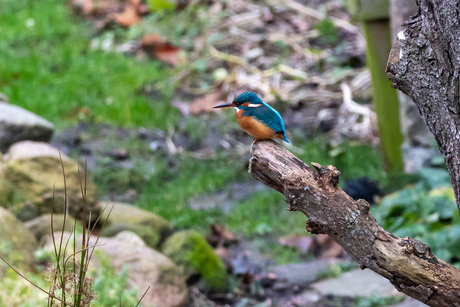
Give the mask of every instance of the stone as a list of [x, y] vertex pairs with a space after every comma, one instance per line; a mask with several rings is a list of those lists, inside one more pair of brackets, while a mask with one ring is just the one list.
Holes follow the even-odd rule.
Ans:
[[[53, 187], [55, 187], [54, 208], [55, 213], [64, 213], [64, 179], [62, 171], [60, 156], [58, 149], [46, 143], [27, 141], [22, 141], [11, 146], [5, 157], [6, 168], [4, 172], [4, 178], [15, 187], [15, 201], [21, 203], [18, 210], [14, 212], [19, 219], [26, 221], [46, 213], [50, 213], [53, 207]], [[85, 180], [83, 170], [79, 173], [79, 165], [74, 161], [65, 155], [61, 153], [67, 187], [68, 211], [70, 215], [78, 219], [82, 219], [84, 203], [81, 191], [81, 180], [83, 185]], [[88, 175], [86, 187], [86, 213], [92, 212], [91, 216], [93, 219], [98, 217], [96, 206], [98, 200], [96, 194], [96, 187]]]
[[[25, 223], [24, 224], [26, 228], [34, 234], [35, 238], [39, 241], [44, 237], [52, 233], [51, 222], [51, 213], [45, 214], [35, 218]], [[82, 232], [82, 227], [81, 223], [76, 221], [75, 219], [68, 215], [64, 218], [64, 214], [53, 214], [53, 228], [54, 232], [61, 232], [64, 228], [64, 231], [69, 232], [73, 232], [73, 229], [76, 225], [77, 232]]]
[[9, 263], [15, 267], [23, 268], [25, 267], [32, 268], [34, 263], [34, 252], [37, 246], [37, 242], [33, 234], [10, 212], [0, 206], [0, 253]]
[[157, 249], [162, 241], [172, 232], [173, 228], [170, 222], [163, 218], [153, 213], [125, 203], [102, 202], [97, 205], [101, 212], [101, 222], [107, 221], [106, 225], [103, 231], [104, 236], [112, 237], [123, 231], [130, 231], [135, 233], [143, 239], [147, 246]]
[[395, 307], [422, 307], [429, 306], [421, 302], [410, 297], [407, 297], [403, 302], [397, 305], [392, 306]]
[[[90, 265], [90, 269], [94, 269], [100, 266], [99, 257], [104, 257], [104, 259], [109, 259], [116, 272], [120, 273], [125, 265], [127, 268], [128, 276], [131, 284], [139, 288], [138, 293], [139, 300], [149, 286], [151, 287], [142, 301], [142, 306], [171, 307], [183, 307], [187, 306], [188, 300], [188, 289], [184, 278], [179, 269], [171, 259], [157, 251], [145, 245], [141, 238], [132, 232], [125, 231], [118, 234], [113, 238], [100, 237], [97, 243], [96, 251], [99, 256], [93, 256]], [[51, 236], [47, 236], [43, 245], [44, 250], [49, 252], [54, 250], [53, 243]], [[97, 238], [93, 236], [89, 241], [88, 246], [95, 246]], [[55, 239], [58, 245], [62, 233], [55, 233]], [[63, 241], [66, 242], [71, 233], [64, 233]], [[76, 243], [77, 246], [81, 246], [81, 236]], [[66, 254], [70, 254], [73, 251], [67, 251]]]
[[276, 305], [278, 306], [283, 306], [304, 307], [323, 307], [324, 305], [323, 296], [322, 298], [321, 294], [314, 290], [307, 290], [293, 297], [287, 302], [278, 302], [280, 303]]
[[215, 252], [212, 248], [206, 241], [202, 235], [193, 230], [184, 230], [170, 236], [162, 245], [162, 251], [166, 256], [170, 257], [173, 262], [177, 264], [181, 272], [187, 279], [190, 284], [193, 281], [201, 279], [204, 281], [205, 287], [215, 291], [225, 292], [228, 287], [228, 278], [225, 266], [221, 258]]
[[3, 163], [3, 158], [1, 152], [0, 155], [0, 207], [7, 208], [11, 207], [13, 203], [14, 197], [14, 187], [10, 182], [5, 179], [5, 175], [6, 165], [7, 164]]
[[11, 145], [20, 141], [28, 140], [48, 142], [53, 134], [54, 128], [53, 124], [35, 114], [17, 106], [5, 103], [0, 103], [0, 152], [6, 152]]
[[298, 289], [303, 286], [305, 286], [314, 282], [318, 279], [318, 274], [327, 271], [330, 265], [337, 262], [331, 259], [321, 259], [309, 262], [301, 263], [288, 264], [278, 265], [271, 267], [268, 271], [276, 275], [276, 280], [273, 286], [274, 290], [294, 289]]
[[396, 290], [394, 286], [385, 278], [368, 269], [364, 270], [357, 269], [343, 274], [337, 278], [329, 279], [312, 284], [311, 287], [319, 292], [324, 296], [345, 297], [369, 297], [373, 296], [382, 297], [388, 297], [398, 295], [405, 295]]
[[404, 171], [407, 173], [416, 173], [424, 167], [429, 167], [433, 158], [441, 155], [438, 149], [430, 148], [419, 146], [410, 145], [407, 141], [402, 144], [402, 148], [404, 156]]

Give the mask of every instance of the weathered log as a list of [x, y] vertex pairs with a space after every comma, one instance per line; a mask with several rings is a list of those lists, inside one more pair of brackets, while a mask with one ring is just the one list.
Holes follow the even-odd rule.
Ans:
[[338, 187], [340, 173], [334, 166], [322, 166], [316, 163], [311, 163], [315, 170], [310, 167], [274, 141], [259, 141], [253, 145], [249, 168], [249, 172], [256, 179], [285, 195], [289, 211], [302, 211], [307, 217], [306, 229], [310, 232], [316, 234], [322, 233], [331, 236], [363, 269], [368, 268], [386, 278], [400, 291], [430, 306], [460, 307], [460, 271], [450, 264], [434, 256], [428, 246], [417, 240], [408, 237], [399, 238], [384, 230], [369, 212], [370, 206], [365, 200], [355, 201]]
[[460, 28], [459, 1], [449, 0], [416, 0], [420, 10], [411, 20], [405, 23], [406, 29], [398, 33], [389, 56], [386, 70], [389, 78], [394, 87], [411, 97], [416, 104], [426, 124], [435, 137], [439, 149], [443, 155], [450, 175], [456, 198], [457, 206], [460, 210], [460, 83]]

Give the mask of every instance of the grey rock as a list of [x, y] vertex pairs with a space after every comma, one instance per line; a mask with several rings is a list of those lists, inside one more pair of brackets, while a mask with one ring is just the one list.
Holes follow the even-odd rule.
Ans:
[[75, 219], [68, 215], [64, 217], [64, 214], [53, 214], [53, 222], [51, 222], [51, 214], [45, 214], [28, 221], [23, 225], [34, 234], [37, 240], [40, 241], [43, 237], [52, 233], [52, 229], [55, 232], [59, 232], [63, 230], [71, 233], [76, 225], [77, 231], [82, 232], [82, 227], [81, 223], [76, 221]]
[[373, 296], [382, 297], [388, 297], [396, 295], [404, 295], [396, 290], [394, 286], [386, 279], [370, 270], [362, 270], [358, 269], [342, 274], [339, 278], [329, 279], [312, 284], [311, 287], [326, 296], [351, 297], [369, 297]]
[[332, 263], [337, 262], [331, 259], [323, 259], [319, 260], [315, 260], [310, 262], [302, 263], [288, 264], [272, 266], [269, 270], [270, 273], [274, 273], [276, 276], [276, 281], [273, 287], [276, 290], [281, 290], [290, 288], [295, 290], [299, 288], [300, 286], [304, 286], [314, 282], [317, 280], [317, 275], [321, 272], [327, 271], [329, 267]]
[[420, 146], [411, 146], [408, 142], [404, 142], [402, 146], [404, 158], [404, 169], [406, 173], [415, 173], [419, 171], [422, 167], [426, 167], [430, 166], [431, 161], [435, 156], [441, 155], [438, 149], [428, 148]]
[[54, 128], [53, 124], [33, 113], [14, 105], [12, 105], [5, 103], [0, 103], [0, 152], [6, 152], [11, 145], [19, 141], [28, 140], [48, 142], [53, 134]]
[[[4, 178], [15, 187], [14, 197], [22, 203], [14, 212], [19, 219], [26, 221], [43, 214], [50, 213], [53, 206], [56, 214], [64, 212], [64, 193], [67, 192], [68, 206], [68, 211], [70, 215], [78, 219], [82, 219], [84, 203], [80, 183], [85, 181], [78, 164], [67, 156], [59, 153], [58, 149], [53, 147], [47, 143], [27, 141], [22, 141], [11, 146], [5, 156], [5, 163]], [[96, 187], [89, 176], [86, 181], [86, 215], [92, 212], [91, 216], [93, 223], [99, 214], [95, 206], [98, 200], [96, 193]], [[64, 185], [62, 163], [65, 169], [67, 190]], [[55, 188], [53, 198], [53, 186]]]
[[412, 298], [408, 297], [401, 303], [397, 305], [392, 306], [395, 307], [422, 307], [429, 306], [425, 304]]
[[301, 293], [302, 294], [297, 295], [290, 300], [291, 305], [295, 306], [296, 307], [322, 307], [323, 305], [323, 300], [322, 295], [318, 292], [314, 290], [307, 290]]
[[171, 223], [162, 217], [155, 214], [131, 205], [123, 203], [104, 202], [100, 202], [97, 206], [101, 212], [101, 222], [107, 222], [102, 234], [105, 236], [111, 237], [123, 231], [129, 231], [134, 233], [141, 237], [148, 246], [156, 249], [162, 240], [166, 238], [173, 230]]

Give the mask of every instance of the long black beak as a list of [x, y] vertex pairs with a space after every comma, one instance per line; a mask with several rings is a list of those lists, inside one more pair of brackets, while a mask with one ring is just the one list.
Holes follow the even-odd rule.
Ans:
[[231, 103], [226, 103], [215, 106], [212, 108], [223, 108], [232, 107], [234, 106], [233, 102]]

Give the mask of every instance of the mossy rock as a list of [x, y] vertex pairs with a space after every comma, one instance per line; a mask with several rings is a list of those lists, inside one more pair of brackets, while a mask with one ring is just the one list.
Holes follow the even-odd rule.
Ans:
[[215, 291], [222, 292], [226, 291], [228, 287], [228, 278], [225, 266], [222, 260], [214, 251], [201, 234], [192, 230], [185, 230], [172, 235], [162, 244], [162, 252], [174, 261], [185, 276], [189, 280], [195, 276], [200, 275], [208, 287]]
[[12, 183], [5, 179], [5, 178], [4, 174], [6, 169], [6, 165], [2, 162], [2, 157], [0, 153], [0, 207], [6, 208], [10, 207], [13, 203], [14, 197], [14, 187]]
[[[29, 221], [24, 224], [26, 228], [34, 234], [36, 239], [40, 241], [43, 237], [52, 233], [51, 228], [51, 214], [44, 214]], [[65, 219], [63, 214], [53, 214], [53, 228], [54, 232], [61, 232], [64, 228], [64, 231], [68, 232], [72, 232], [75, 225], [77, 232], [82, 232], [82, 225], [73, 218], [71, 216], [67, 215]]]
[[154, 230], [142, 225], [131, 225], [115, 224], [106, 227], [103, 232], [103, 235], [107, 237], [113, 237], [120, 233], [124, 231], [129, 231], [134, 233], [140, 237], [147, 246], [157, 249], [161, 242], [161, 234]]
[[[107, 220], [106, 226], [103, 231], [103, 236], [114, 236], [120, 232], [125, 231], [130, 231], [135, 233], [144, 240], [144, 241], [149, 247], [158, 248], [160, 243], [172, 232], [173, 228], [170, 222], [163, 218], [153, 213], [125, 203], [104, 203], [100, 202], [98, 206], [102, 212], [100, 222], [101, 223]], [[106, 209], [102, 211], [106, 206]]]
[[34, 263], [34, 252], [37, 246], [37, 241], [34, 236], [12, 213], [5, 209], [0, 207], [0, 252], [10, 264], [16, 267], [32, 267]]
[[[15, 186], [15, 198], [16, 202], [20, 201], [31, 204], [30, 206], [18, 206], [17, 210], [13, 211], [19, 219], [26, 221], [46, 213], [50, 213], [54, 203], [54, 213], [60, 213], [64, 212], [64, 180], [60, 157], [62, 157], [62, 163], [64, 167], [67, 188], [68, 210], [69, 214], [78, 219], [82, 219], [83, 208], [84, 204], [81, 189], [81, 181], [85, 180], [79, 169], [78, 164], [64, 154], [60, 155], [58, 149], [46, 143], [24, 141], [15, 144], [11, 146], [7, 154], [6, 167], [4, 178]], [[97, 216], [95, 205], [97, 204], [96, 187], [90, 178], [87, 178], [86, 193], [86, 212], [92, 211], [92, 217]], [[53, 187], [55, 187], [55, 196], [53, 201]]]

